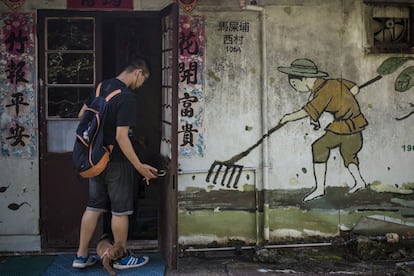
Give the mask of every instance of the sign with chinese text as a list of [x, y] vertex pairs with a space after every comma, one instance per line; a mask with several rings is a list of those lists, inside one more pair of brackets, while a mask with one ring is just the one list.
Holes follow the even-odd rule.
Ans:
[[204, 152], [204, 133], [203, 128], [204, 110], [203, 87], [203, 75], [205, 60], [205, 32], [204, 34], [205, 22], [204, 17], [200, 16], [181, 15], [179, 22], [179, 69], [179, 123], [178, 127], [179, 141], [179, 147], [181, 156], [189, 157], [192, 156], [203, 156]]
[[225, 46], [226, 52], [235, 53], [241, 53], [243, 44], [245, 39], [245, 34], [250, 32], [250, 23], [246, 21], [220, 21], [218, 24], [218, 31], [223, 33], [223, 45]]
[[67, 8], [70, 9], [121, 9], [132, 10], [133, 8], [133, 0], [67, 0]]
[[0, 90], [0, 155], [7, 157], [30, 158], [35, 156], [36, 150], [35, 144], [36, 136], [36, 124], [37, 118], [35, 92], [35, 70], [34, 17], [32, 13], [0, 13], [0, 59], [2, 62], [0, 64], [0, 81], [2, 84]]

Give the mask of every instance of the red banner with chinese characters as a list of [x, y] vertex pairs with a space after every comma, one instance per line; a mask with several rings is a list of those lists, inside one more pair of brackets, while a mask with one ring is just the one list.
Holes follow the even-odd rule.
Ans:
[[0, 49], [3, 49], [0, 53], [0, 84], [0, 157], [23, 158], [34, 158], [36, 155], [37, 120], [35, 84], [36, 80], [35, 73], [36, 69], [35, 52], [35, 34], [34, 30], [35, 22], [34, 14], [30, 13], [0, 13]]
[[108, 9], [112, 10], [114, 9], [133, 10], [133, 0], [67, 0], [67, 8], [70, 9]]
[[179, 48], [179, 127], [178, 133], [179, 137], [180, 154], [182, 157], [203, 156], [205, 147], [204, 140], [204, 81], [205, 53], [205, 18], [202, 16], [181, 15], [179, 19], [179, 36], [178, 40]]

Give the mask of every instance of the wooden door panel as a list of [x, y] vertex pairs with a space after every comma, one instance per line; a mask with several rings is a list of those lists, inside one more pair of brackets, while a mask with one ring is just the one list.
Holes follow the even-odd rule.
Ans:
[[[77, 113], [84, 100], [93, 88], [100, 73], [100, 61], [94, 58], [95, 55], [99, 56], [99, 49], [95, 48], [96, 40], [96, 28], [99, 18], [92, 12], [38, 10], [39, 60], [39, 81], [40, 147], [40, 161], [41, 219], [42, 248], [48, 250], [59, 248], [74, 248], [78, 247], [80, 221], [88, 199], [88, 189], [87, 180], [79, 178], [73, 168], [71, 153], [75, 137], [73, 128], [77, 126]], [[62, 30], [74, 30], [73, 36], [61, 36]], [[96, 237], [102, 232], [101, 222], [98, 226]], [[78, 43], [80, 38], [84, 38], [87, 42]]]
[[44, 236], [46, 244], [50, 247], [77, 247], [79, 238], [79, 232], [80, 220], [88, 199], [88, 189], [87, 180], [78, 177], [71, 167], [72, 163], [70, 154], [60, 154], [58, 155], [49, 155], [43, 163], [42, 177], [44, 185], [42, 187], [43, 212], [42, 213], [42, 224], [47, 230], [46, 235]]
[[178, 248], [177, 243], [177, 158], [178, 151], [177, 140], [177, 118], [178, 106], [177, 102], [178, 98], [178, 37], [178, 6], [174, 3], [161, 11], [162, 19], [162, 72], [161, 107], [162, 111], [161, 126], [161, 131], [162, 135], [161, 140], [160, 153], [168, 162], [168, 173], [162, 184], [160, 214], [161, 218], [159, 228], [159, 242], [161, 250], [168, 266], [173, 268], [177, 267]]

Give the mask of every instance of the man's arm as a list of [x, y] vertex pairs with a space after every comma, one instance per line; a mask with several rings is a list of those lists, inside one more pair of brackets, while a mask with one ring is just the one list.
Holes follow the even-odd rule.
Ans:
[[298, 120], [309, 116], [307, 112], [303, 109], [301, 109], [297, 111], [289, 114], [285, 114], [280, 121], [279, 124], [284, 124], [289, 122]]
[[137, 171], [146, 179], [148, 180], [156, 177], [157, 169], [141, 162], [135, 152], [131, 142], [128, 135], [129, 126], [118, 126], [116, 129], [116, 140], [119, 144], [120, 148], [127, 158], [132, 164]]

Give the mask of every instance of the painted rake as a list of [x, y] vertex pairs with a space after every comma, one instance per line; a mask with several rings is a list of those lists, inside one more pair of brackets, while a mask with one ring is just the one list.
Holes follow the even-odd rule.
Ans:
[[[225, 172], [221, 178], [221, 185], [231, 189], [231, 184], [233, 183], [233, 188], [238, 189], [238, 182], [240, 178], [243, 168], [243, 166], [235, 163], [237, 162], [249, 154], [250, 152], [261, 144], [265, 138], [269, 136], [274, 132], [281, 128], [284, 125], [279, 123], [279, 124], [272, 128], [265, 134], [254, 144], [244, 151], [234, 156], [226, 161], [214, 161], [210, 167], [206, 178], [206, 182], [209, 182], [214, 173], [214, 177], [212, 179], [212, 183], [216, 185], [219, 178], [223, 168]], [[232, 181], [234, 177], [234, 182]]]

